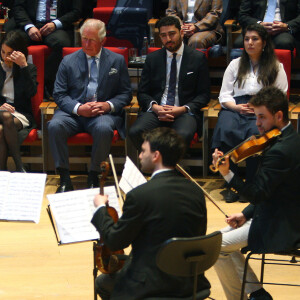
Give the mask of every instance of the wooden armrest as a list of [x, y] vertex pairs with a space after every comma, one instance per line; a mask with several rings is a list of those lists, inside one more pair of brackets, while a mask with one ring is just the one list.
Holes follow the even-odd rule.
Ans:
[[298, 105], [290, 104], [289, 105], [289, 114], [290, 119], [294, 120], [299, 118], [300, 116], [300, 103], [296, 104]]
[[228, 19], [230, 20], [226, 20], [224, 24], [226, 27], [229, 27], [237, 24], [237, 21], [233, 19]]
[[148, 25], [151, 26], [155, 26], [156, 24], [159, 20], [160, 19], [156, 19], [152, 18], [150, 20], [149, 18]]
[[41, 114], [44, 115], [53, 115], [57, 107], [57, 104], [54, 102], [42, 102], [40, 106], [39, 106], [41, 110]]

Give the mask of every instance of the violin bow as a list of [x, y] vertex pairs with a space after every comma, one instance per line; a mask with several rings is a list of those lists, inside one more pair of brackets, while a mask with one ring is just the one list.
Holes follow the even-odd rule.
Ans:
[[[119, 185], [118, 180], [116, 173], [115, 167], [112, 155], [110, 153], [109, 156], [111, 167], [113, 174], [115, 182], [118, 195], [119, 200], [123, 199], [122, 200], [124, 204], [124, 200], [121, 193]], [[121, 203], [120, 204], [121, 206]]]
[[208, 192], [207, 192], [202, 188], [200, 184], [197, 183], [195, 179], [190, 176], [178, 163], [176, 166], [176, 168], [177, 170], [182, 173], [185, 177], [193, 182], [202, 190], [205, 195], [219, 210], [221, 212], [225, 215], [226, 218], [228, 218], [228, 216], [215, 202]]

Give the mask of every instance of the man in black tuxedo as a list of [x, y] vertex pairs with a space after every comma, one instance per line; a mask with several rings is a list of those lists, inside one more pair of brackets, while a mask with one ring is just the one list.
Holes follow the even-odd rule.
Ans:
[[[223, 235], [221, 253], [215, 267], [228, 300], [240, 299], [241, 281], [243, 275], [244, 257], [239, 250], [246, 246], [252, 251], [259, 253], [271, 253], [290, 250], [299, 247], [300, 239], [300, 186], [299, 182], [300, 174], [300, 137], [294, 130], [288, 118], [288, 101], [285, 94], [275, 87], [268, 87], [263, 89], [248, 102], [252, 105], [257, 118], [256, 122], [259, 132], [263, 134], [275, 128], [281, 130], [281, 135], [271, 141], [271, 145], [264, 150], [257, 172], [251, 182], [245, 182], [230, 171], [228, 156], [219, 166], [219, 171], [230, 186], [236, 189], [250, 203], [242, 212], [229, 216], [226, 220], [229, 226], [222, 230]], [[246, 286], [251, 300], [269, 300], [273, 298], [259, 284]], [[213, 155], [213, 163], [216, 164], [217, 158], [224, 154], [216, 149]], [[258, 281], [252, 270], [250, 268], [248, 281]]]
[[142, 73], [137, 95], [139, 104], [142, 110], [137, 119], [130, 129], [129, 135], [135, 146], [139, 149], [143, 141], [142, 136], [143, 132], [148, 131], [154, 128], [163, 126], [175, 129], [184, 139], [188, 146], [196, 131], [201, 132], [202, 124], [202, 119], [201, 108], [207, 105], [210, 99], [210, 89], [209, 72], [206, 59], [204, 54], [182, 43], [184, 34], [178, 19], [172, 16], [168, 16], [160, 20], [158, 25], [160, 37], [164, 48], [149, 54], [146, 59]]
[[81, 0], [15, 0], [14, 7], [14, 19], [17, 27], [30, 44], [44, 44], [50, 47], [52, 51], [46, 61], [45, 72], [45, 79], [46, 93], [52, 94], [52, 92], [56, 75], [62, 56], [62, 47], [71, 47], [73, 44], [73, 23], [79, 20], [81, 13], [82, 4]]
[[[182, 155], [185, 146], [183, 140], [172, 128], [158, 128], [145, 134], [141, 152], [139, 156], [142, 170], [146, 172], [153, 172], [150, 181], [132, 190], [127, 194], [123, 209], [123, 215], [116, 224], [108, 214], [105, 205], [108, 201], [107, 196], [96, 195], [94, 202], [97, 209], [93, 217], [92, 222], [99, 232], [106, 245], [112, 250], [122, 249], [132, 245], [132, 254], [126, 262], [123, 268], [113, 278], [103, 274], [96, 279], [96, 289], [103, 300], [110, 299], [117, 299], [128, 300], [159, 296], [172, 297], [182, 297], [191, 295], [193, 288], [193, 279], [185, 277], [175, 277], [161, 271], [156, 265], [156, 254], [161, 244], [168, 239], [174, 237], [192, 237], [206, 234], [207, 216], [205, 200], [202, 192], [195, 184], [178, 174], [175, 167]], [[210, 284], [202, 273], [198, 278], [198, 291], [210, 288]]]
[[[295, 47], [297, 42], [300, 42], [300, 0], [288, 0], [290, 1], [283, 0], [275, 1], [277, 0], [260, 0], [256, 1], [250, 0], [242, 0], [238, 16], [238, 20], [242, 27], [245, 28], [250, 24], [259, 23], [267, 29], [268, 33], [272, 36], [272, 40], [276, 49], [284, 49], [293, 50]], [[241, 35], [235, 42], [235, 47], [244, 47]], [[271, 4], [274, 1], [274, 5]]]

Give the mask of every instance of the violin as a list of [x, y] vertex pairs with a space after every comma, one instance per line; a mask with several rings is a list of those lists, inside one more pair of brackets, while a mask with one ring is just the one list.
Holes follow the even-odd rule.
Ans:
[[[111, 251], [104, 243], [102, 236], [101, 235], [100, 240], [97, 244], [94, 244], [94, 260], [97, 267], [100, 272], [104, 274], [111, 274], [116, 272], [122, 268], [124, 264], [124, 251], [122, 250], [115, 251]], [[100, 194], [104, 196], [104, 185], [107, 175], [109, 171], [109, 166], [108, 162], [102, 162], [100, 166], [101, 170], [100, 183]], [[106, 203], [106, 208], [108, 213], [112, 218], [115, 223], [118, 221], [118, 214], [115, 208], [111, 207]]]
[[226, 156], [230, 156], [231, 160], [236, 164], [254, 155], [260, 155], [266, 147], [268, 147], [273, 140], [280, 135], [281, 135], [281, 131], [276, 128], [264, 134], [259, 136], [252, 136], [247, 139], [240, 144], [235, 147], [225, 154], [219, 157], [217, 161], [215, 166], [210, 164], [210, 170], [214, 172], [218, 172], [218, 167], [220, 163]]

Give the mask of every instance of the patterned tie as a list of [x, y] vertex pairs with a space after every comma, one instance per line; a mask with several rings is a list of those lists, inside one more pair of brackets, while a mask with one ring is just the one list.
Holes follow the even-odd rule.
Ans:
[[171, 63], [171, 68], [170, 72], [169, 85], [166, 104], [169, 105], [174, 105], [175, 101], [175, 96], [176, 82], [177, 70], [177, 66], [176, 57], [177, 53], [173, 53], [173, 57]]
[[46, 21], [50, 21], [50, 10], [52, 3], [53, 0], [46, 0]]
[[95, 95], [97, 89], [98, 83], [98, 71], [96, 59], [95, 57], [92, 57], [92, 60], [90, 68], [90, 73], [89, 82], [87, 88], [86, 100], [88, 101], [93, 99]]
[[274, 20], [275, 15], [276, 3], [277, 0], [269, 0], [268, 3], [268, 7], [263, 21], [266, 22], [273, 22]]

